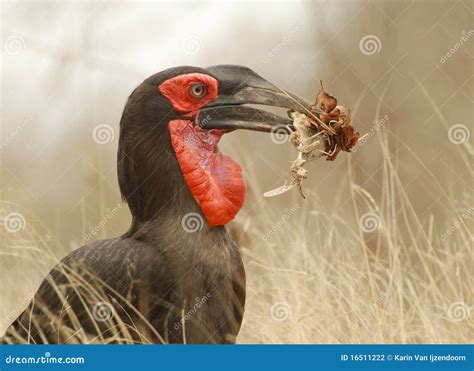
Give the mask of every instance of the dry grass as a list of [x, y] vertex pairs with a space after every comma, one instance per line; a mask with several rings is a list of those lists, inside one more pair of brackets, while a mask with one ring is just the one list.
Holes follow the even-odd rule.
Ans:
[[[325, 210], [318, 207], [317, 196], [313, 191], [308, 196], [309, 201], [297, 201], [301, 208], [274, 233], [271, 246], [255, 251], [250, 243], [246, 253], [250, 295], [245, 324], [240, 338], [241, 342], [288, 343], [455, 343], [473, 342], [473, 322], [466, 312], [472, 300], [472, 274], [473, 263], [472, 236], [468, 230], [468, 220], [460, 217], [450, 200], [446, 198], [446, 211], [453, 222], [459, 220], [460, 226], [448, 241], [440, 241], [440, 234], [450, 226], [438, 226], [433, 214], [424, 219], [417, 215], [405, 194], [390, 157], [386, 154], [383, 184], [384, 194], [382, 199], [376, 200], [365, 190], [348, 178], [353, 208], [348, 210]], [[356, 221], [364, 222], [363, 214], [371, 216], [373, 223], [380, 223], [380, 230], [366, 233]], [[258, 228], [252, 227], [247, 230], [255, 241], [263, 238]], [[261, 227], [266, 231], [272, 227]]]
[[[25, 217], [25, 229], [10, 234], [0, 224], [0, 335], [26, 306], [43, 278], [57, 261], [85, 242], [91, 231], [120, 200], [114, 173], [119, 121], [125, 98], [141, 79], [164, 68], [188, 64], [204, 66], [227, 62], [247, 65], [266, 78], [299, 95], [312, 99], [321, 78], [326, 82], [327, 89], [354, 110], [354, 128], [372, 136], [353, 155], [341, 154], [333, 164], [320, 161], [309, 164], [310, 177], [305, 183], [307, 200], [301, 200], [297, 192], [269, 200], [261, 195], [281, 183], [295, 154], [290, 145], [278, 146], [262, 136], [257, 138], [246, 133], [234, 133], [223, 140], [223, 149], [242, 164], [249, 187], [248, 201], [236, 220], [248, 278], [246, 311], [238, 342], [243, 343], [467, 343], [473, 341], [473, 204], [472, 187], [474, 149], [469, 141], [455, 146], [446, 136], [452, 125], [472, 123], [472, 38], [444, 63], [439, 61], [472, 26], [472, 2], [463, 1], [335, 1], [294, 3], [248, 3], [202, 4], [151, 3], [138, 7], [131, 3], [118, 8], [113, 4], [74, 3], [50, 6], [21, 2], [2, 3], [5, 36], [19, 35], [25, 49], [18, 55], [2, 57], [3, 90], [2, 133], [10, 142], [0, 153], [0, 217], [16, 211]], [[99, 239], [124, 233], [130, 218], [125, 206], [90, 238]], [[100, 146], [91, 139], [92, 130], [104, 122], [116, 130], [114, 141]], [[359, 41], [369, 34], [381, 39], [381, 49], [371, 56], [361, 53]], [[369, 233], [361, 229], [361, 219], [371, 212], [380, 223], [380, 228]], [[370, 127], [379, 103], [390, 120], [376, 129]], [[181, 46], [196, 35], [202, 50], [190, 56]], [[241, 29], [253, 30], [253, 40], [229, 44], [229, 40], [241, 40]], [[181, 12], [185, 21], [176, 24], [168, 15]], [[89, 338], [78, 332], [77, 341], [109, 341]], [[100, 300], [102, 295], [89, 288], [93, 300]], [[212, 20], [221, 13], [226, 27]]]
[[[248, 298], [244, 323], [238, 339], [239, 343], [465, 343], [473, 341], [474, 327], [469, 307], [473, 297], [472, 271], [474, 256], [469, 225], [472, 221], [472, 210], [460, 215], [455, 204], [433, 176], [431, 185], [442, 197], [445, 213], [441, 218], [432, 214], [423, 216], [417, 214], [398, 175], [399, 169], [403, 167], [390, 152], [386, 138], [378, 132], [371, 140], [378, 141], [383, 158], [382, 195], [377, 199], [354, 180], [351, 160], [346, 160], [347, 176], [330, 194], [333, 198], [347, 199], [350, 206], [342, 209], [325, 209], [320, 201], [320, 195], [310, 189], [306, 200], [299, 199], [296, 191], [287, 209], [274, 211], [261, 195], [264, 191], [253, 185], [250, 200], [252, 207], [239, 215], [237, 222], [240, 226], [237, 238], [242, 246], [248, 277]], [[54, 240], [45, 240], [36, 229], [26, 228], [21, 240], [13, 233], [2, 232], [3, 245], [1, 251], [3, 267], [20, 260], [33, 262], [30, 268], [37, 274], [44, 274], [57, 260], [59, 248]], [[11, 282], [4, 273], [3, 279], [10, 283], [7, 302], [2, 300], [3, 328], [26, 306], [28, 297], [18, 298], [17, 292], [32, 292], [31, 282], [23, 281]], [[79, 331], [64, 328], [72, 342], [133, 342], [131, 333], [140, 332], [134, 328], [125, 329], [122, 321], [116, 316], [108, 322], [112, 336], [105, 338], [91, 338]], [[94, 301], [108, 301], [93, 286], [87, 289]], [[70, 274], [72, 285], [85, 286], [80, 278]], [[131, 335], [119, 338], [114, 334], [114, 328]], [[459, 161], [465, 161], [465, 148], [459, 147]], [[443, 235], [452, 225], [457, 225], [447, 239]], [[414, 161], [420, 161], [408, 146]], [[74, 312], [67, 314], [74, 324]], [[442, 224], [437, 219], [452, 222]], [[140, 341], [148, 342], [144, 335]]]

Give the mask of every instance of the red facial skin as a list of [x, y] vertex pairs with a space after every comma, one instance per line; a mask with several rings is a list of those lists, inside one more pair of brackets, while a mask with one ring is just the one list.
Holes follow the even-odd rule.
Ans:
[[[171, 120], [168, 125], [172, 145], [185, 181], [193, 196], [199, 205], [210, 227], [224, 225], [231, 221], [242, 207], [245, 197], [246, 188], [240, 165], [228, 156], [221, 153], [217, 145], [225, 130], [204, 130], [190, 120]], [[169, 100], [176, 111], [181, 113], [185, 116], [193, 116], [198, 110], [217, 97], [218, 80], [204, 74], [193, 73], [173, 78], [162, 83], [158, 88], [161, 94]], [[206, 87], [206, 92], [201, 98], [196, 98], [190, 92], [190, 87], [197, 82], [203, 83]]]
[[[201, 108], [208, 103], [216, 98], [218, 89], [218, 81], [212, 77], [208, 75], [197, 73], [188, 74], [177, 76], [165, 81], [159, 85], [158, 90], [164, 97], [168, 99], [176, 112], [184, 113], [188, 116], [192, 116]], [[193, 84], [199, 82], [203, 83], [206, 87], [207, 91], [205, 95], [199, 98], [195, 97], [190, 94], [189, 90]]]

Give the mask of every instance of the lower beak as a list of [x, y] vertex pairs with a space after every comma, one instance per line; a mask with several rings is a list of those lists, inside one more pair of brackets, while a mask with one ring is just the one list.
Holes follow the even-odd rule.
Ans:
[[270, 132], [278, 128], [280, 133], [282, 128], [286, 128], [289, 134], [291, 132], [292, 122], [289, 118], [283, 117], [260, 109], [244, 106], [246, 104], [252, 104], [284, 108], [309, 114], [311, 104], [300, 98], [277, 87], [246, 67], [229, 65], [222, 65], [206, 68], [219, 82], [219, 95], [217, 99], [202, 108], [197, 115], [196, 121], [202, 129], [242, 129], [266, 132]]

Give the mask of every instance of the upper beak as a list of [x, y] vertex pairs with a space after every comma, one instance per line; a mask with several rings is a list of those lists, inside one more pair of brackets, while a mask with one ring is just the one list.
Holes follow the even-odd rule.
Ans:
[[243, 129], [267, 132], [271, 132], [275, 127], [282, 128], [288, 128], [289, 133], [292, 122], [289, 118], [282, 117], [263, 110], [242, 106], [246, 104], [253, 104], [280, 107], [305, 113], [309, 112], [311, 104], [300, 98], [277, 87], [266, 80], [247, 67], [230, 65], [217, 65], [206, 69], [219, 81], [219, 95], [216, 99], [201, 109], [196, 118], [197, 122], [202, 129]]

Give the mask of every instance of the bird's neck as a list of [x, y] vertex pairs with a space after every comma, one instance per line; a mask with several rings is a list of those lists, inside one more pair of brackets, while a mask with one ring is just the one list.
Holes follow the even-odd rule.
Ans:
[[210, 226], [201, 208], [183, 177], [182, 170], [172, 147], [169, 132], [165, 126], [165, 130], [148, 131], [147, 137], [141, 137], [139, 142], [136, 141], [137, 135], [128, 136], [121, 133], [118, 156], [118, 173], [121, 192], [129, 207], [132, 214], [132, 225], [126, 236], [134, 236], [135, 238], [156, 240], [160, 238], [172, 238], [178, 235], [184, 236], [185, 241], [189, 236], [193, 240], [209, 238], [211, 243], [218, 242], [226, 232], [224, 226]]
[[[166, 146], [160, 135], [152, 133], [141, 139], [140, 143], [133, 142], [130, 144], [121, 137], [118, 158], [118, 165], [119, 181], [122, 194], [130, 209], [132, 216], [132, 225], [129, 233], [136, 234], [139, 230], [142, 235], [146, 231], [170, 228], [169, 224], [176, 223], [180, 225], [182, 219], [186, 214], [191, 213], [204, 220], [202, 213], [183, 179], [179, 165], [170, 146]], [[160, 134], [167, 136], [166, 132]]]

